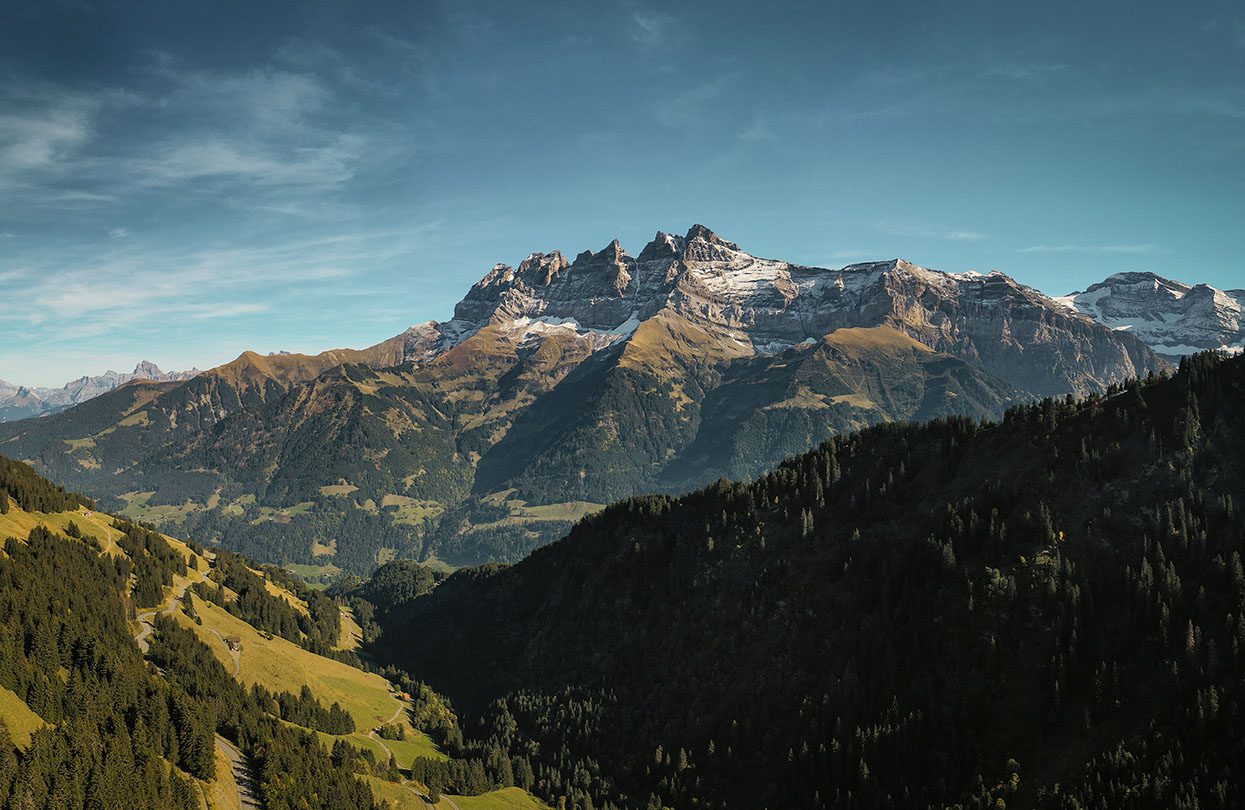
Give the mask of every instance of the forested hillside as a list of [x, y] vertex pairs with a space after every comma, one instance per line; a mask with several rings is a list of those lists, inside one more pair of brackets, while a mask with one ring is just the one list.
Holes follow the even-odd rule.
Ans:
[[831, 440], [750, 484], [720, 483], [686, 496], [631, 498], [579, 523], [568, 536], [513, 566], [461, 571], [427, 594], [378, 613], [384, 632], [374, 651], [442, 690], [467, 712], [466, 734], [531, 759], [538, 793], [571, 807], [776, 808], [869, 807], [1234, 807], [1245, 792], [1245, 548], [1245, 359], [1200, 355], [1183, 362], [1179, 375], [1120, 385], [1084, 400], [1054, 399], [1012, 409], [998, 425], [958, 418], [881, 426]]
[[[248, 807], [354, 810], [423, 807], [429, 786], [409, 779], [426, 771], [417, 758], [440, 762], [449, 760], [414, 725], [416, 705], [400, 698], [384, 678], [361, 670], [362, 662], [343, 640], [343, 617], [337, 603], [278, 569], [262, 568], [240, 556], [180, 543], [141, 525], [96, 513], [90, 501], [43, 479], [25, 465], [0, 456], [0, 536], [10, 535], [0, 548], [0, 806], [7, 808], [197, 810]], [[516, 784], [513, 776], [469, 758], [442, 766], [462, 772], [461, 789], [478, 795]], [[526, 809], [539, 806], [529, 796], [512, 788], [505, 795]], [[457, 724], [447, 706], [428, 727]]]

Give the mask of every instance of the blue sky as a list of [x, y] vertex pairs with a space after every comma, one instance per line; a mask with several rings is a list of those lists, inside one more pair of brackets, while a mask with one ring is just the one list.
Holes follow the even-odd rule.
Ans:
[[1079, 289], [1113, 272], [1138, 269], [1225, 287], [1245, 287], [1245, 12], [1235, 3], [790, 2], [653, 4], [638, 2], [211, 2], [44, 0], [0, 9], [0, 379], [45, 385], [150, 358], [166, 368], [209, 367], [250, 349], [310, 351], [375, 343], [419, 321], [446, 318], [466, 289], [496, 261], [517, 262], [530, 251], [599, 249], [616, 236], [634, 254], [660, 229], [680, 232], [701, 221], [754, 253], [823, 266], [898, 256], [946, 271], [998, 269], [1053, 294]]

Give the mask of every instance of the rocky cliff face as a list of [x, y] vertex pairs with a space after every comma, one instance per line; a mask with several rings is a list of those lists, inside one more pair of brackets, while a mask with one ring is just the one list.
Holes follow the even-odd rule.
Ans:
[[1056, 300], [1070, 309], [1085, 314], [1113, 330], [1135, 335], [1157, 353], [1172, 358], [1210, 349], [1236, 354], [1245, 349], [1245, 290], [1219, 290], [1205, 284], [1190, 285], [1146, 272], [1131, 272], [1113, 275], [1081, 292], [1071, 293]]
[[559, 252], [529, 255], [516, 269], [498, 264], [457, 306], [454, 320], [440, 327], [446, 343], [485, 324], [510, 324], [531, 333], [568, 328], [580, 334], [597, 333], [604, 345], [630, 336], [639, 324], [664, 311], [704, 325], [720, 338], [735, 342], [752, 354], [775, 354], [843, 328], [889, 325], [930, 347], [979, 364], [1002, 379], [1036, 395], [1100, 392], [1108, 384], [1157, 370], [1163, 366], [1136, 336], [1105, 328], [1090, 318], [998, 272], [988, 275], [939, 273], [899, 259], [833, 269], [802, 266], [753, 256], [699, 224], [681, 238], [660, 232], [634, 259], [615, 241], [598, 253], [584, 252], [569, 264]]

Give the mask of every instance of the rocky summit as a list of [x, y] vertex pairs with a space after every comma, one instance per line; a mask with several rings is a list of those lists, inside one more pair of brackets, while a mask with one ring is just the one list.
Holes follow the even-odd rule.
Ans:
[[1156, 369], [1155, 359], [1133, 335], [1115, 334], [1037, 291], [1000, 274], [946, 273], [924, 268], [901, 259], [852, 265], [835, 269], [802, 266], [752, 255], [699, 224], [681, 237], [661, 232], [633, 258], [616, 240], [598, 253], [585, 251], [569, 264], [560, 252], [530, 254], [517, 268], [497, 264], [457, 306], [454, 320], [436, 326], [445, 348], [486, 325], [503, 325], [529, 335], [567, 329], [581, 336], [596, 334], [603, 345], [631, 335], [639, 325], [662, 313], [699, 323], [718, 339], [736, 343], [744, 355], [771, 355], [814, 342], [839, 328], [890, 326], [929, 347], [978, 363], [991, 373], [1034, 394], [1091, 393], [1110, 383]]
[[532, 253], [516, 266], [497, 264], [469, 290], [448, 320], [424, 323], [368, 349], [265, 356], [250, 353], [190, 380], [129, 385], [48, 418], [0, 426], [0, 452], [36, 461], [42, 470], [137, 518], [179, 523], [181, 531], [274, 561], [366, 571], [395, 554], [466, 563], [516, 559], [608, 501], [650, 491], [680, 492], [720, 478], [748, 478], [827, 438], [881, 422], [952, 417], [995, 420], [1015, 405], [1046, 395], [1102, 393], [1111, 385], [1170, 368], [1136, 333], [1111, 327], [1000, 273], [944, 273], [899, 259], [822, 269], [756, 256], [698, 224], [681, 236], [660, 232], [635, 255], [614, 240], [599, 251]]
[[1074, 310], [1085, 314], [1116, 331], [1126, 331], [1134, 334], [1159, 354], [1174, 358], [1205, 350], [1238, 353], [1245, 349], [1245, 290], [1220, 290], [1205, 284], [1190, 285], [1147, 272], [1127, 272], [1113, 275], [1081, 292], [1070, 293], [1055, 300]]

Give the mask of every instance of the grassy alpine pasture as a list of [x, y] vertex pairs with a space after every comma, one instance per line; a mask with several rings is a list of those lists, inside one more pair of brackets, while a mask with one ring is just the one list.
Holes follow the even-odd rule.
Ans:
[[118, 513], [130, 519], [154, 523], [158, 525], [181, 524], [191, 514], [204, 508], [190, 499], [179, 505], [171, 504], [160, 504], [154, 505], [149, 503], [156, 493], [152, 491], [124, 493], [120, 497], [127, 503]]
[[63, 535], [71, 521], [81, 529], [83, 534], [96, 537], [107, 553], [121, 554], [114, 541], [122, 534], [111, 526], [113, 517], [106, 514], [89, 510], [81, 507], [75, 511], [59, 513], [26, 512], [14, 502], [10, 502], [10, 510], [5, 514], [0, 514], [0, 539], [9, 537], [26, 538], [34, 527], [42, 525]]
[[368, 729], [361, 729], [350, 735], [332, 735], [318, 731], [314, 733], [330, 751], [337, 740], [343, 740], [361, 750], [370, 751], [381, 765], [386, 763], [391, 752], [400, 768], [409, 768], [415, 758], [420, 757], [442, 760], [448, 759], [427, 736], [415, 731], [408, 725], [407, 729], [408, 739], [403, 741], [399, 740], [385, 740], [375, 735], [368, 735]]
[[233, 659], [221, 637], [236, 636], [241, 639], [240, 670], [237, 677], [246, 685], [257, 683], [273, 691], [288, 691], [297, 694], [303, 685], [310, 687], [314, 694], [326, 703], [339, 702], [360, 728], [370, 729], [388, 720], [400, 707], [400, 702], [389, 693], [387, 682], [381, 677], [363, 672], [344, 663], [315, 655], [280, 637], [266, 638], [250, 625], [219, 607], [194, 597], [195, 608], [204, 621], [201, 627], [186, 619], [187, 626], [199, 631], [203, 639], [229, 670], [234, 670]]
[[[356, 732], [341, 737], [362, 750], [372, 751], [383, 763], [392, 749], [400, 767], [408, 767], [416, 756], [445, 758], [428, 737], [407, 724], [407, 740], [379, 742], [368, 734], [382, 724], [404, 721], [404, 704], [390, 692], [388, 683], [380, 676], [364, 672], [347, 664], [314, 654], [280, 637], [267, 638], [253, 627], [216, 605], [194, 597], [195, 609], [204, 622], [198, 626], [178, 611], [178, 622], [195, 631], [231, 673], [235, 671], [235, 662], [224, 641], [229, 635], [241, 638], [241, 652], [238, 657], [237, 676], [244, 685], [258, 684], [274, 692], [285, 691], [297, 694], [305, 684], [325, 706], [337, 702], [355, 719]], [[318, 734], [330, 749], [337, 736]]]
[[361, 646], [363, 632], [348, 608], [342, 607], [341, 612], [341, 634], [335, 648], [342, 650], [352, 650], [357, 649]]
[[41, 717], [29, 708], [26, 704], [17, 694], [6, 688], [0, 686], [0, 714], [15, 744], [23, 750], [29, 743], [31, 734], [47, 724]]
[[275, 596], [284, 600], [301, 613], [305, 615], [309, 615], [307, 604], [304, 600], [264, 576], [262, 572], [251, 570], [259, 576], [264, 577], [264, 584], [265, 588], [270, 595]]
[[284, 567], [302, 579], [309, 587], [319, 590], [327, 588], [330, 581], [344, 570], [330, 562], [318, 565], [291, 563], [287, 563]]
[[428, 805], [415, 793], [403, 785], [388, 782], [376, 777], [364, 775], [360, 777], [370, 788], [375, 798], [379, 801], [389, 801], [396, 810], [427, 810]]
[[408, 767], [415, 758], [422, 757], [443, 760], [447, 758], [426, 735], [418, 732], [412, 733], [412, 729], [407, 725], [407, 740], [395, 740], [379, 739], [379, 744], [387, 751], [392, 752], [400, 767]]
[[[548, 806], [520, 788], [510, 787], [477, 796], [442, 796], [435, 806], [437, 810], [512, 810], [549, 810]], [[417, 783], [394, 784], [375, 777], [366, 776], [362, 777], [371, 788], [374, 796], [379, 800], [392, 802], [396, 810], [426, 810], [430, 806], [420, 797], [427, 794]]]

